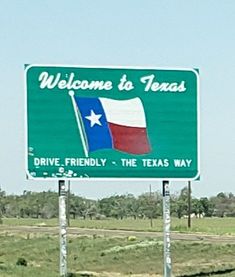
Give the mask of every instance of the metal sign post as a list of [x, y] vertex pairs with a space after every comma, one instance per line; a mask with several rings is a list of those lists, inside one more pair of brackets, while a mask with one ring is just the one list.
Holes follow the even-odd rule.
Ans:
[[70, 189], [70, 179], [68, 182], [67, 198], [67, 226], [70, 227], [70, 192], [71, 194]]
[[59, 181], [60, 252], [60, 270], [61, 276], [65, 276], [67, 272], [66, 227], [66, 203], [65, 180], [79, 180], [84, 177], [88, 180], [120, 180], [120, 178], [130, 180], [169, 180], [163, 182], [164, 243], [164, 276], [171, 276], [170, 239], [170, 212], [169, 181], [173, 180], [184, 181], [196, 180], [200, 177], [199, 138], [199, 70], [191, 68], [116, 67], [61, 65], [43, 65], [33, 64], [25, 66], [26, 116], [27, 123], [25, 163], [26, 172], [29, 179]]
[[191, 191], [192, 193], [191, 186], [191, 181], [188, 181], [188, 228], [191, 228]]
[[67, 231], [66, 226], [67, 228], [66, 215], [66, 198], [65, 181], [63, 180], [59, 180], [59, 215], [60, 235], [60, 276], [64, 276], [63, 277], [67, 276], [67, 238], [66, 240], [67, 235]]
[[170, 198], [169, 181], [163, 181], [163, 217], [164, 223], [163, 221], [164, 229], [164, 277], [171, 277], [172, 268], [171, 264], [170, 245]]

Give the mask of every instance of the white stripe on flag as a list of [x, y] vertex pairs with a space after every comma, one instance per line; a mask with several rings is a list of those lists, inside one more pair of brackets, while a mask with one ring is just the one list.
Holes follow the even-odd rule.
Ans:
[[120, 125], [134, 127], [146, 128], [146, 123], [144, 109], [141, 100], [137, 97], [129, 100], [116, 100], [105, 98], [99, 98], [104, 109], [106, 116], [108, 122]]

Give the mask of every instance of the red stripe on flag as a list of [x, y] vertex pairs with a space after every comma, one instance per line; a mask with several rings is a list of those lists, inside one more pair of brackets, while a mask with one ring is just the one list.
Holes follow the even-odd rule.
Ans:
[[132, 127], [124, 126], [111, 123], [109, 123], [109, 125], [111, 132], [113, 140], [113, 147], [118, 150], [129, 153], [134, 154], [145, 154], [150, 152], [150, 146], [148, 140], [146, 129], [147, 128]]

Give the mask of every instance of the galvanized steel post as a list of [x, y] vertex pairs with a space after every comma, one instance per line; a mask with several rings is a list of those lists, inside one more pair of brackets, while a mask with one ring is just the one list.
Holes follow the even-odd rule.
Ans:
[[163, 181], [163, 214], [164, 238], [164, 277], [171, 277], [172, 271], [171, 261], [170, 246], [170, 198], [169, 181]]
[[66, 196], [65, 181], [61, 180], [59, 180], [59, 215], [60, 235], [60, 276], [66, 277], [67, 275], [67, 230], [66, 211]]

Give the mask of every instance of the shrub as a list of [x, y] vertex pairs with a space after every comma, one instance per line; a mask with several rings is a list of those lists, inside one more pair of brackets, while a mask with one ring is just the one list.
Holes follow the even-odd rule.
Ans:
[[27, 262], [26, 259], [21, 257], [20, 259], [19, 257], [16, 263], [17, 266], [27, 266]]

